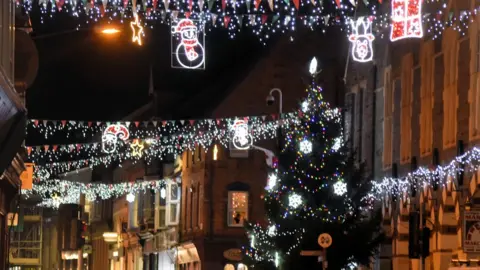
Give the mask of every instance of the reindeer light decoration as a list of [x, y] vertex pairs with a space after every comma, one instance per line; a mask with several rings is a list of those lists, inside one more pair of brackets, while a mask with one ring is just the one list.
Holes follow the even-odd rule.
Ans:
[[360, 17], [355, 21], [351, 19], [352, 33], [349, 37], [349, 41], [352, 42], [352, 57], [354, 61], [361, 62], [370, 62], [373, 58], [373, 48], [372, 43], [375, 38], [371, 31], [372, 23], [370, 19], [364, 17]]

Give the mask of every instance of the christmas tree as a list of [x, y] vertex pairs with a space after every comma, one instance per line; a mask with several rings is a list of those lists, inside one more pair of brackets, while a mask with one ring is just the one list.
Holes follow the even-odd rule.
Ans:
[[[244, 248], [248, 263], [256, 269], [322, 269], [322, 264], [318, 262], [318, 256], [302, 256], [300, 251], [322, 251], [322, 260], [328, 260], [328, 269], [347, 269], [356, 264], [368, 265], [382, 240], [380, 212], [373, 210], [372, 200], [368, 196], [371, 186], [364, 176], [362, 165], [355, 165], [353, 152], [343, 141], [341, 110], [332, 108], [322, 97], [322, 89], [313, 81], [307, 88], [307, 97], [300, 105], [297, 121], [293, 125], [282, 127], [282, 146], [277, 154], [278, 162], [273, 165], [269, 174], [265, 194], [266, 212], [268, 224], [264, 226], [257, 224], [248, 224], [246, 228], [251, 244]], [[318, 242], [319, 234], [327, 233], [333, 238], [325, 256]], [[316, 68], [311, 68], [311, 73], [315, 74]]]

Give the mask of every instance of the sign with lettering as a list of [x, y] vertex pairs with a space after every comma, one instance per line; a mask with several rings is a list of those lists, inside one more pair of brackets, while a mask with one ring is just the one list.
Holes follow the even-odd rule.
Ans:
[[480, 211], [464, 211], [464, 235], [463, 248], [465, 252], [476, 253], [480, 252]]
[[243, 256], [242, 257], [242, 253], [241, 249], [229, 249], [225, 251], [224, 250], [223, 256], [227, 259], [233, 261], [241, 261]]

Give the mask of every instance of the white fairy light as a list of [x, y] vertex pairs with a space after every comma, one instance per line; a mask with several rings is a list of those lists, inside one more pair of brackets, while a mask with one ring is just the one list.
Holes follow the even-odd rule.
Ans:
[[334, 144], [332, 147], [332, 150], [335, 152], [339, 150], [341, 148], [343, 141], [342, 136], [340, 136], [336, 138], [335, 137]]
[[273, 236], [276, 235], [276, 227], [275, 225], [271, 225], [268, 229], [268, 234], [269, 236]]
[[305, 154], [310, 154], [312, 151], [312, 143], [306, 139], [304, 139], [304, 140], [300, 142], [300, 151]]
[[126, 200], [130, 203], [134, 202], [135, 200], [135, 195], [131, 193], [130, 193], [126, 195]]
[[305, 114], [309, 109], [309, 103], [307, 101], [303, 101], [301, 106], [302, 108], [302, 110]]
[[302, 203], [302, 197], [299, 195], [295, 193], [293, 193], [289, 195], [288, 202], [290, 207], [294, 208], [298, 208]]
[[160, 193], [160, 197], [163, 199], [167, 198], [166, 197], [166, 189], [165, 188], [161, 188]]
[[276, 174], [271, 174], [268, 178], [268, 182], [266, 187], [264, 188], [269, 191], [273, 189], [276, 186], [278, 179]]
[[334, 193], [339, 196], [340, 196], [344, 195], [347, 191], [347, 184], [342, 180], [338, 180], [334, 185]]

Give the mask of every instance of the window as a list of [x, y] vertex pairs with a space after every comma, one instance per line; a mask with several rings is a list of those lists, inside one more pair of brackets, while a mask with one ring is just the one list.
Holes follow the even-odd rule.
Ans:
[[353, 149], [353, 142], [354, 126], [355, 128], [354, 121], [355, 97], [356, 93], [348, 93], [346, 97], [346, 101], [345, 124], [345, 130], [344, 134], [345, 140], [348, 144], [348, 148]]
[[443, 106], [444, 104], [443, 139], [443, 147], [448, 148], [456, 145], [457, 117], [457, 66], [458, 48], [457, 33], [451, 29], [447, 29], [445, 32], [445, 36], [444, 40], [445, 44], [444, 55], [444, 68], [445, 72], [444, 77]]
[[[433, 101], [434, 71], [433, 42], [424, 43], [422, 47], [421, 58], [420, 99], [421, 99], [420, 112], [420, 119], [419, 123], [420, 129], [420, 154], [422, 157], [430, 155], [432, 151], [433, 139], [433, 128], [432, 119]], [[414, 76], [415, 84], [416, 87], [417, 76]]]
[[166, 221], [166, 189], [165, 187], [160, 189], [160, 190], [156, 192], [156, 199], [155, 197], [156, 203], [156, 228], [164, 228], [167, 226]]
[[363, 124], [364, 102], [364, 88], [360, 87], [357, 94], [356, 95], [357, 100], [356, 101], [354, 121], [355, 120], [354, 128], [355, 126], [354, 144], [354, 148], [357, 152], [356, 154], [357, 158], [357, 162], [362, 162], [363, 160]]
[[244, 223], [248, 218], [248, 192], [240, 191], [230, 191], [228, 194], [228, 226], [235, 227], [243, 227]]
[[91, 202], [92, 216], [92, 221], [96, 221], [101, 220], [102, 216], [102, 201], [93, 201]]
[[0, 74], [5, 75], [7, 79], [13, 82], [14, 78], [13, 69], [14, 45], [14, 31], [13, 22], [14, 14], [13, 7], [13, 2], [8, 0], [0, 0]]
[[400, 160], [402, 164], [409, 162], [411, 158], [411, 133], [412, 91], [412, 76], [413, 56], [411, 53], [404, 56], [402, 60], [402, 79], [401, 83], [402, 88], [401, 101], [401, 135]]
[[391, 67], [387, 67], [384, 72], [384, 133], [384, 140], [383, 159], [383, 163], [384, 169], [390, 168], [392, 164], [392, 148], [393, 118], [393, 94], [392, 90], [395, 83], [391, 81]]
[[475, 52], [475, 54], [474, 58], [476, 62], [476, 67], [475, 71], [478, 72], [480, 72], [480, 31], [477, 32], [477, 37], [476, 41], [477, 43], [475, 47], [476, 48], [474, 52]]
[[166, 214], [167, 225], [175, 225], [179, 223], [180, 203], [181, 191], [181, 187], [179, 184], [175, 183], [168, 183], [167, 186], [167, 190], [166, 205], [167, 209]]

